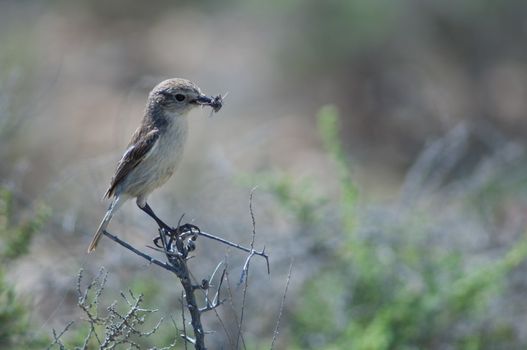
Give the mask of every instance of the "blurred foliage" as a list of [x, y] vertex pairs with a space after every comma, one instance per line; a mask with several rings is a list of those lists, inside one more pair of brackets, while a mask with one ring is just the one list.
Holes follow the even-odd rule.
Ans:
[[[329, 102], [338, 104], [343, 112], [343, 139], [345, 147], [353, 147], [356, 156], [373, 158], [391, 167], [397, 167], [404, 172], [432, 135], [442, 134], [463, 119], [487, 124], [508, 137], [518, 137], [518, 142], [525, 144], [527, 129], [527, 119], [523, 118], [527, 48], [523, 43], [525, 22], [523, 14], [527, 11], [527, 2], [514, 0], [499, 1], [475, 0], [461, 2], [400, 0], [304, 1], [290, 0], [283, 2], [274, 1], [269, 11], [275, 14], [281, 10], [288, 25], [276, 60], [287, 78], [280, 81], [283, 90], [295, 89], [310, 97], [309, 109]], [[475, 155], [484, 151], [476, 148]]]
[[[61, 123], [61, 114], [80, 110], [79, 100], [60, 90], [83, 93], [83, 100], [89, 100], [90, 87], [110, 88], [109, 101], [131, 87], [131, 82], [145, 75], [187, 71], [183, 59], [171, 57], [172, 66], [158, 63], [167, 60], [159, 52], [179, 44], [182, 38], [197, 45], [189, 48], [188, 57], [204, 57], [204, 46], [216, 51], [210, 76], [219, 75], [222, 83], [238, 85], [239, 63], [257, 58], [269, 63], [275, 54], [276, 61], [268, 72], [274, 72], [269, 89], [286, 100], [259, 98], [250, 103], [253, 111], [293, 110], [299, 112], [333, 101], [343, 113], [340, 120], [336, 108], [328, 105], [319, 111], [318, 125], [326, 151], [335, 163], [334, 172], [328, 171], [327, 180], [340, 182], [340, 198], [336, 202], [327, 200], [313, 181], [290, 174], [269, 172], [250, 179], [274, 195], [283, 212], [295, 217], [308, 246], [324, 246], [324, 254], [313, 257], [313, 251], [302, 251], [316, 266], [323, 265], [306, 284], [292, 323], [293, 340], [298, 348], [352, 348], [356, 349], [411, 348], [520, 348], [509, 320], [491, 319], [487, 312], [489, 302], [500, 300], [505, 278], [527, 255], [524, 238], [499, 259], [485, 250], [482, 255], [491, 261], [473, 266], [474, 253], [454, 244], [436, 245], [432, 237], [445, 230], [436, 219], [442, 207], [417, 206], [375, 216], [364, 211], [344, 147], [353, 146], [355, 154], [365, 153], [369, 161], [405, 172], [427, 141], [464, 119], [497, 132], [479, 143], [461, 163], [459, 177], [466, 176], [465, 186], [479, 188], [469, 193], [461, 191], [455, 201], [465, 209], [460, 225], [470, 225], [469, 215], [479, 215], [476, 225], [496, 224], [514, 215], [524, 216], [524, 206], [516, 206], [519, 189], [526, 198], [524, 173], [512, 180], [510, 164], [478, 184], [478, 178], [468, 176], [486, 151], [486, 144], [496, 135], [525, 145], [527, 130], [524, 102], [527, 48], [524, 44], [527, 1], [513, 0], [420, 1], [412, 0], [331, 0], [239, 1], [161, 1], [154, 5], [148, 2], [66, 1], [22, 1], [4, 9], [0, 28], [0, 181], [26, 180], [19, 190], [29, 198], [37, 197], [28, 186], [40, 181], [39, 191], [57, 180], [57, 164], [76, 163], [85, 156], [86, 124]], [[28, 310], [5, 281], [5, 270], [28, 250], [29, 243], [48, 213], [40, 208], [30, 220], [21, 219], [7, 190], [0, 201], [0, 348], [32, 348], [26, 330]], [[132, 282], [131, 290], [144, 293], [148, 303], [173, 312], [179, 307], [161, 282], [149, 277]], [[45, 114], [44, 105], [51, 105], [46, 127], [33, 134], [20, 134], [21, 126]], [[70, 134], [76, 141], [68, 144], [74, 159], [52, 151], [50, 145]], [[24, 177], [18, 175], [13, 160], [25, 160], [32, 166]], [[70, 333], [72, 344], [80, 344], [87, 329]], [[262, 82], [258, 68], [248, 78], [257, 88]], [[172, 330], [160, 331], [155, 337], [171, 340]], [[176, 25], [182, 18], [189, 32]], [[93, 106], [114, 107], [90, 100]], [[86, 149], [98, 149], [98, 139]], [[75, 121], [79, 115], [75, 112], [66, 119]], [[510, 294], [522, 295], [525, 286]], [[504, 235], [498, 228], [492, 238]], [[470, 237], [473, 232], [467, 229], [462, 235]], [[234, 61], [234, 72], [226, 63]], [[7, 333], [9, 344], [2, 342]], [[60, 76], [60, 86], [53, 86]]]
[[[400, 25], [402, 14], [407, 9], [405, 5], [408, 1], [398, 1], [382, 0], [370, 1], [366, 0], [348, 1], [333, 0], [324, 2], [316, 1], [296, 1], [276, 2], [277, 6], [285, 7], [294, 20], [298, 21], [296, 29], [289, 32], [287, 43], [290, 47], [284, 51], [287, 61], [296, 73], [308, 75], [313, 74], [324, 74], [324, 70], [342, 68], [343, 65], [349, 65], [350, 60], [357, 58], [369, 51], [375, 49], [384, 44], [396, 31]], [[300, 57], [304, 58], [300, 62], [292, 62]]]
[[5, 157], [13, 156], [6, 151], [12, 151], [10, 147], [18, 135], [17, 133], [25, 121], [31, 117], [37, 107], [37, 103], [42, 101], [35, 99], [35, 81], [33, 80], [36, 74], [37, 64], [37, 60], [33, 43], [32, 44], [31, 30], [17, 23], [16, 25], [9, 26], [5, 24], [0, 29], [0, 41], [2, 44], [2, 49], [0, 52], [0, 145], [3, 149], [0, 152], [0, 156]]
[[14, 224], [15, 218], [14, 207], [12, 194], [8, 191], [4, 189], [0, 189], [0, 230], [3, 243], [0, 255], [2, 262], [6, 263], [27, 254], [29, 249], [31, 240], [34, 235], [41, 228], [43, 223], [48, 219], [51, 214], [49, 208], [42, 206], [37, 208], [35, 217], [22, 223], [18, 224]]
[[512, 328], [507, 323], [493, 322], [486, 311], [492, 298], [502, 289], [505, 277], [527, 257], [527, 238], [523, 237], [501, 258], [472, 269], [466, 267], [466, 256], [458, 249], [431, 245], [427, 225], [433, 220], [424, 212], [399, 213], [400, 218], [395, 222], [387, 224], [378, 223], [374, 229], [383, 237], [379, 243], [369, 235], [360, 234], [356, 219], [357, 195], [337, 136], [338, 114], [334, 107], [324, 107], [319, 114], [319, 124], [324, 143], [331, 156], [336, 159], [342, 194], [338, 208], [341, 220], [337, 230], [343, 232], [342, 238], [347, 243], [337, 248], [325, 267], [306, 283], [293, 317], [292, 330], [296, 349], [394, 349], [443, 348], [484, 349], [507, 348], [520, 345], [514, 341]]
[[5, 274], [11, 263], [27, 253], [33, 236], [39, 229], [50, 213], [44, 209], [38, 210], [38, 214], [22, 223], [18, 223], [12, 196], [10, 192], [0, 187], [0, 240], [1, 244], [0, 261], [0, 349], [40, 349], [49, 343], [47, 339], [30, 331], [29, 324], [29, 318], [30, 310], [16, 295], [12, 286], [6, 281]]
[[338, 130], [340, 130], [339, 125], [338, 112], [334, 106], [329, 105], [324, 107], [319, 111], [318, 118], [318, 124], [326, 150], [335, 161], [337, 170], [337, 175], [341, 185], [341, 193], [340, 204], [344, 213], [347, 213], [343, 217], [343, 224], [349, 232], [355, 231], [356, 225], [356, 212], [355, 208], [358, 196], [358, 190], [352, 180], [350, 171], [348, 165], [347, 156], [342, 147], [339, 141], [340, 137]]
[[[448, 53], [454, 60], [449, 63], [453, 66], [460, 65], [467, 68], [467, 73], [476, 75], [483, 72], [496, 62], [504, 58], [510, 60], [523, 59], [527, 49], [516, 44], [522, 41], [523, 15], [527, 7], [525, 2], [514, 0], [497, 1], [487, 0], [473, 0], [461, 2], [445, 1], [383, 0], [354, 0], [350, 1], [334, 0], [321, 2], [316, 0], [300, 1], [273, 1], [273, 5], [264, 5], [274, 14], [282, 10], [291, 24], [280, 57], [288, 72], [302, 79], [315, 81], [329, 77], [333, 79], [333, 83], [345, 88], [365, 74], [365, 83], [374, 83], [370, 80], [390, 78], [391, 70], [397, 67], [404, 68], [407, 64], [426, 70], [433, 68], [424, 53], [429, 50], [440, 55]], [[398, 84], [404, 84], [404, 78], [398, 76]], [[376, 102], [385, 103], [390, 100], [382, 100]], [[408, 70], [408, 75], [417, 73]], [[347, 93], [355, 93], [346, 88]], [[439, 59], [450, 59], [446, 56]]]
[[299, 219], [300, 222], [307, 225], [314, 223], [320, 219], [320, 214], [319, 209], [327, 203], [327, 199], [317, 195], [315, 185], [309, 178], [303, 178], [299, 179], [280, 171], [270, 171], [266, 172], [260, 172], [256, 174], [244, 174], [238, 176], [238, 182], [245, 186], [251, 186], [257, 183], [259, 188], [273, 194], [284, 213], [288, 213]]

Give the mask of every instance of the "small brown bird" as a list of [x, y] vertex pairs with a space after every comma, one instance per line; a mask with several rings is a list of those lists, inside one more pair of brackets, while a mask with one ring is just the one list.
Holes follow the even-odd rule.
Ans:
[[156, 86], [149, 94], [144, 116], [141, 125], [135, 132], [125, 152], [118, 164], [117, 169], [105, 196], [112, 199], [112, 203], [108, 209], [88, 248], [88, 252], [94, 251], [104, 231], [107, 227], [113, 215], [128, 199], [135, 198], [137, 205], [157, 222], [160, 227], [169, 228], [164, 222], [157, 217], [147, 202], [147, 197], [151, 192], [165, 183], [175, 171], [182, 157], [188, 131], [187, 113], [196, 106], [210, 106], [216, 113], [222, 106], [221, 94], [215, 97], [209, 97], [201, 93], [200, 89], [192, 82], [185, 79], [176, 78], [163, 81]]

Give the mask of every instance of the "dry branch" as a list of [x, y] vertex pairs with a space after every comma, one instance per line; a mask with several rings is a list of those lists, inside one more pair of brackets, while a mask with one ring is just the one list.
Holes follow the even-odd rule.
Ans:
[[[263, 257], [266, 261], [269, 272], [269, 261], [265, 249], [258, 251], [254, 250], [255, 233], [254, 218], [251, 205], [251, 213], [253, 221], [253, 234], [250, 248], [247, 248], [214, 235], [201, 231], [195, 226], [186, 224], [170, 230], [160, 227], [158, 231], [160, 235], [153, 241], [158, 248], [151, 247], [157, 251], [161, 251], [165, 255], [167, 262], [163, 262], [135, 248], [115, 235], [106, 231], [102, 232], [115, 242], [152, 263], [175, 274], [183, 287], [182, 304], [188, 311], [191, 319], [190, 323], [192, 327], [194, 339], [187, 334], [183, 310], [183, 334], [180, 335], [186, 344], [192, 344], [196, 350], [205, 350], [205, 333], [201, 319], [203, 313], [214, 310], [222, 325], [226, 329], [216, 310], [224, 301], [221, 297], [221, 291], [226, 274], [226, 265], [222, 270], [215, 293], [212, 299], [209, 298], [209, 292], [210, 282], [215, 276], [223, 262], [217, 265], [209, 280], [203, 280], [199, 283], [193, 283], [192, 275], [187, 264], [189, 258], [188, 254], [195, 249], [195, 242], [198, 236], [204, 237], [238, 249], [245, 252], [249, 253], [243, 268], [241, 281], [248, 275], [250, 259], [256, 255]], [[244, 309], [248, 283], [246, 278], [245, 279], [244, 298], [242, 305], [242, 317], [240, 321], [239, 333], [237, 339], [237, 343], [239, 342]], [[204, 307], [199, 307], [195, 293], [199, 290], [204, 291], [205, 303]], [[227, 334], [231, 342], [231, 337]]]

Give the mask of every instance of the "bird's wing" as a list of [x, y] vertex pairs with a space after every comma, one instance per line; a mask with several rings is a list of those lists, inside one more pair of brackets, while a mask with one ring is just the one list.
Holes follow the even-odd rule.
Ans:
[[110, 186], [105, 195], [105, 197], [111, 197], [114, 193], [116, 188], [139, 163], [148, 157], [150, 152], [155, 146], [159, 138], [159, 129], [154, 129], [144, 134], [139, 130], [134, 135], [129, 147], [124, 154], [118, 164], [116, 172], [111, 182]]

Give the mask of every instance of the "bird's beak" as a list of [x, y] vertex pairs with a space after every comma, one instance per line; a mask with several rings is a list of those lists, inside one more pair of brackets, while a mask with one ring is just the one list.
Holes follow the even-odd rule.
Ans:
[[219, 95], [215, 97], [210, 97], [202, 94], [197, 97], [193, 102], [195, 104], [203, 106], [209, 106], [214, 110], [212, 111], [217, 112], [222, 108], [223, 104], [223, 99], [221, 95]]
[[204, 95], [200, 95], [193, 101], [192, 102], [199, 105], [206, 105], [210, 106], [213, 102], [215, 100], [211, 97]]

